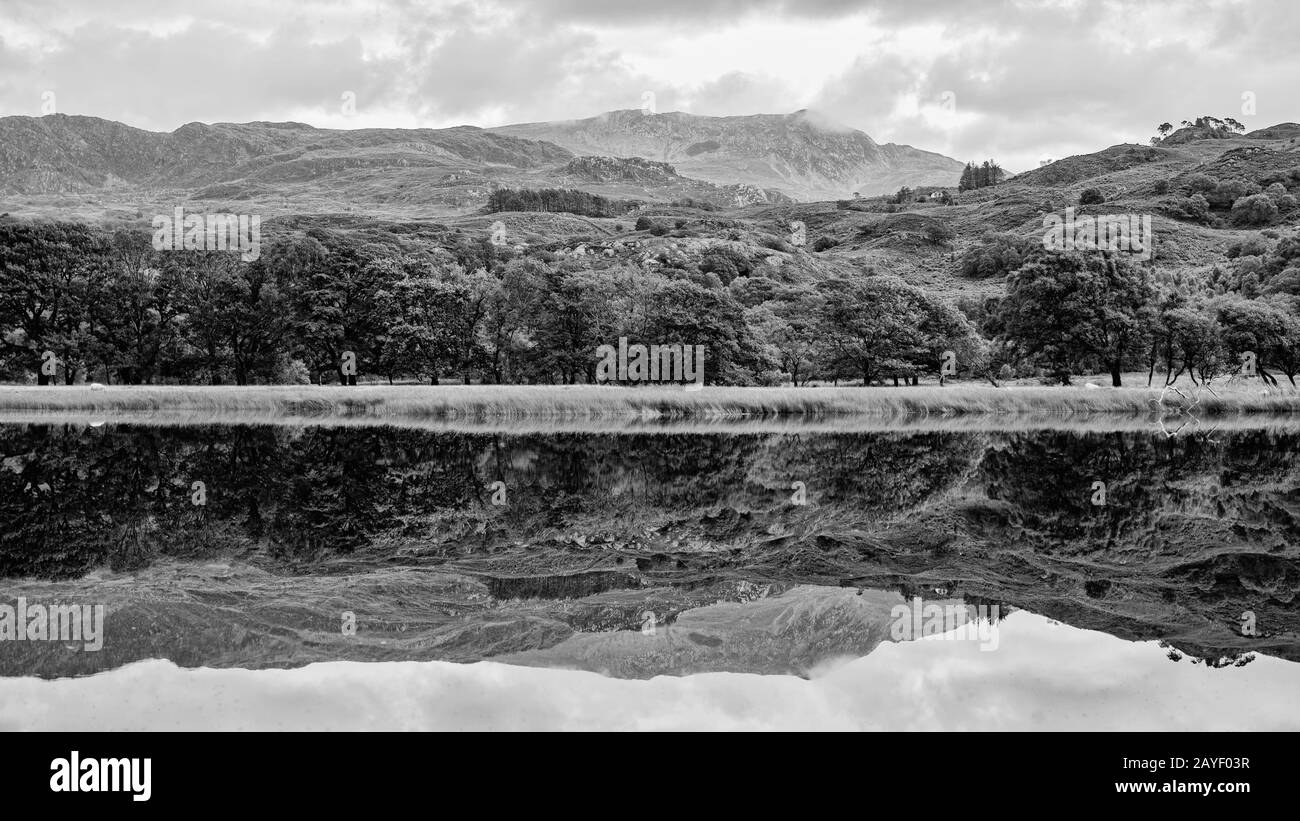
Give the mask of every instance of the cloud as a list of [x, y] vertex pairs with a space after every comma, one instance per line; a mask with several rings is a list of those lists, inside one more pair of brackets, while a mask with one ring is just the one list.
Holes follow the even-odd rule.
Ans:
[[[1032, 167], [1044, 156], [1059, 157], [1150, 137], [1157, 123], [1201, 115], [1234, 116], [1251, 128], [1300, 119], [1300, 101], [1289, 86], [1300, 71], [1300, 11], [1292, 4], [1202, 0], [1001, 0], [994, 5], [938, 0], [903, 3], [850, 0], [667, 0], [663, 3], [609, 3], [602, 0], [536, 0], [525, 5], [487, 0], [370, 3], [318, 0], [286, 7], [245, 0], [217, 4], [153, 3], [142, 0], [10, 0], [0, 8], [0, 114], [39, 114], [42, 91], [56, 90], [60, 112], [96, 115], [156, 130], [169, 130], [189, 121], [301, 120], [323, 127], [436, 127], [577, 118], [640, 105], [642, 91], [652, 90], [660, 111], [679, 109], [701, 114], [784, 113], [808, 107], [884, 141], [905, 143], [966, 159], [994, 157], [1013, 170]], [[344, 91], [356, 93], [356, 115], [340, 109]], [[1240, 111], [1245, 92], [1255, 94], [1257, 114]]]

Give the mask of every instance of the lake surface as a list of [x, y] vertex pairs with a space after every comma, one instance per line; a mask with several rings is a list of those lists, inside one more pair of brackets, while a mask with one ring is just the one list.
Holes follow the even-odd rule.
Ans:
[[[375, 426], [148, 426], [111, 423], [0, 425], [0, 605], [104, 605], [102, 648], [54, 638], [0, 641], [0, 690], [15, 703], [64, 699], [71, 710], [130, 685], [162, 705], [222, 674], [222, 689], [255, 704], [299, 676], [327, 706], [332, 681], [373, 689], [477, 683], [532, 680], [537, 695], [587, 692], [593, 711], [621, 687], [646, 687], [668, 701], [639, 726], [672, 726], [674, 713], [718, 674], [762, 704], [786, 704], [795, 725], [966, 727], [1132, 726], [1137, 715], [1177, 714], [1176, 727], [1292, 728], [1300, 725], [1300, 668], [1299, 433], [1276, 429], [1101, 431], [834, 433], [457, 433]], [[1011, 685], [1039, 694], [963, 709], [961, 696]], [[454, 715], [421, 714], [438, 726], [458, 725]], [[489, 703], [464, 706], [484, 717]]]

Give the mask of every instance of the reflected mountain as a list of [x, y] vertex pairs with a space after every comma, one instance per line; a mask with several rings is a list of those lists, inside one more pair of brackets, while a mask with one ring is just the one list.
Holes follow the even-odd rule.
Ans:
[[[89, 653], [58, 642], [0, 642], [0, 674], [55, 676], [93, 673], [144, 658], [167, 658], [183, 666], [293, 667], [324, 660], [500, 660], [518, 664], [577, 667], [634, 678], [719, 670], [803, 675], [837, 659], [864, 656], [882, 642], [914, 638], [893, 630], [892, 608], [918, 601], [956, 614], [996, 606], [1003, 615], [1021, 609], [1130, 640], [1164, 640], [1172, 656], [1190, 656], [1217, 667], [1245, 662], [1255, 652], [1300, 661], [1297, 549], [1300, 436], [1284, 431], [1242, 429], [1184, 438], [1135, 432], [990, 432], [494, 435], [373, 427], [38, 425], [0, 426], [0, 602], [103, 603], [108, 609], [104, 650]], [[1256, 635], [1242, 635], [1245, 613], [1252, 615]]]

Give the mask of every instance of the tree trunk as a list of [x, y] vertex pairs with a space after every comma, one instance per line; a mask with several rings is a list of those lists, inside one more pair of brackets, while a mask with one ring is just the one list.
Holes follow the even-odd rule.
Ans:
[[1113, 387], [1122, 387], [1120, 363], [1119, 361], [1115, 361], [1110, 364], [1110, 370]]

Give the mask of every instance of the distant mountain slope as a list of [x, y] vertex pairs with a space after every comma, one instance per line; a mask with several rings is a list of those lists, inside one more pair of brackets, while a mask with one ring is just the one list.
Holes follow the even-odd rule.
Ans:
[[747, 184], [716, 184], [680, 175], [673, 165], [639, 158], [618, 158], [603, 156], [583, 156], [574, 159], [559, 170], [555, 180], [567, 187], [586, 189], [597, 183], [603, 190], [624, 198], [634, 199], [654, 194], [675, 200], [698, 200], [726, 207], [741, 207], [758, 204], [793, 203], [793, 199], [780, 191]]
[[942, 155], [896, 144], [878, 144], [862, 131], [834, 126], [803, 110], [788, 115], [757, 115], [722, 117], [700, 116], [678, 112], [651, 115], [638, 110], [620, 110], [585, 119], [513, 125], [490, 129], [497, 133], [554, 143], [578, 154], [644, 158], [673, 164], [680, 174], [724, 185], [739, 184], [776, 189], [800, 200], [848, 199], [856, 191], [866, 195], [893, 192], [903, 185], [956, 185], [964, 164]]
[[778, 191], [743, 183], [716, 184], [682, 175], [670, 165], [633, 158], [577, 157], [557, 145], [468, 126], [440, 129], [389, 129], [327, 130], [298, 123], [188, 124], [169, 133], [150, 132], [92, 116], [0, 117], [0, 195], [52, 196], [106, 193], [124, 195], [186, 190], [192, 199], [273, 202], [288, 197], [338, 203], [341, 207], [385, 205], [424, 205], [463, 212], [481, 207], [492, 188], [573, 187], [612, 197], [653, 201], [698, 200], [720, 208], [786, 202], [791, 199]]
[[384, 167], [429, 167], [442, 168], [503, 166], [518, 170], [568, 162], [572, 155], [554, 145], [523, 140], [470, 127], [443, 129], [366, 129], [351, 131], [317, 129], [300, 123], [188, 124], [170, 133], [151, 132], [92, 117], [53, 115], [45, 117], [0, 117], [0, 192], [38, 194], [84, 191], [123, 185], [178, 188], [198, 187], [237, 180], [271, 183], [319, 178], [345, 169]]

